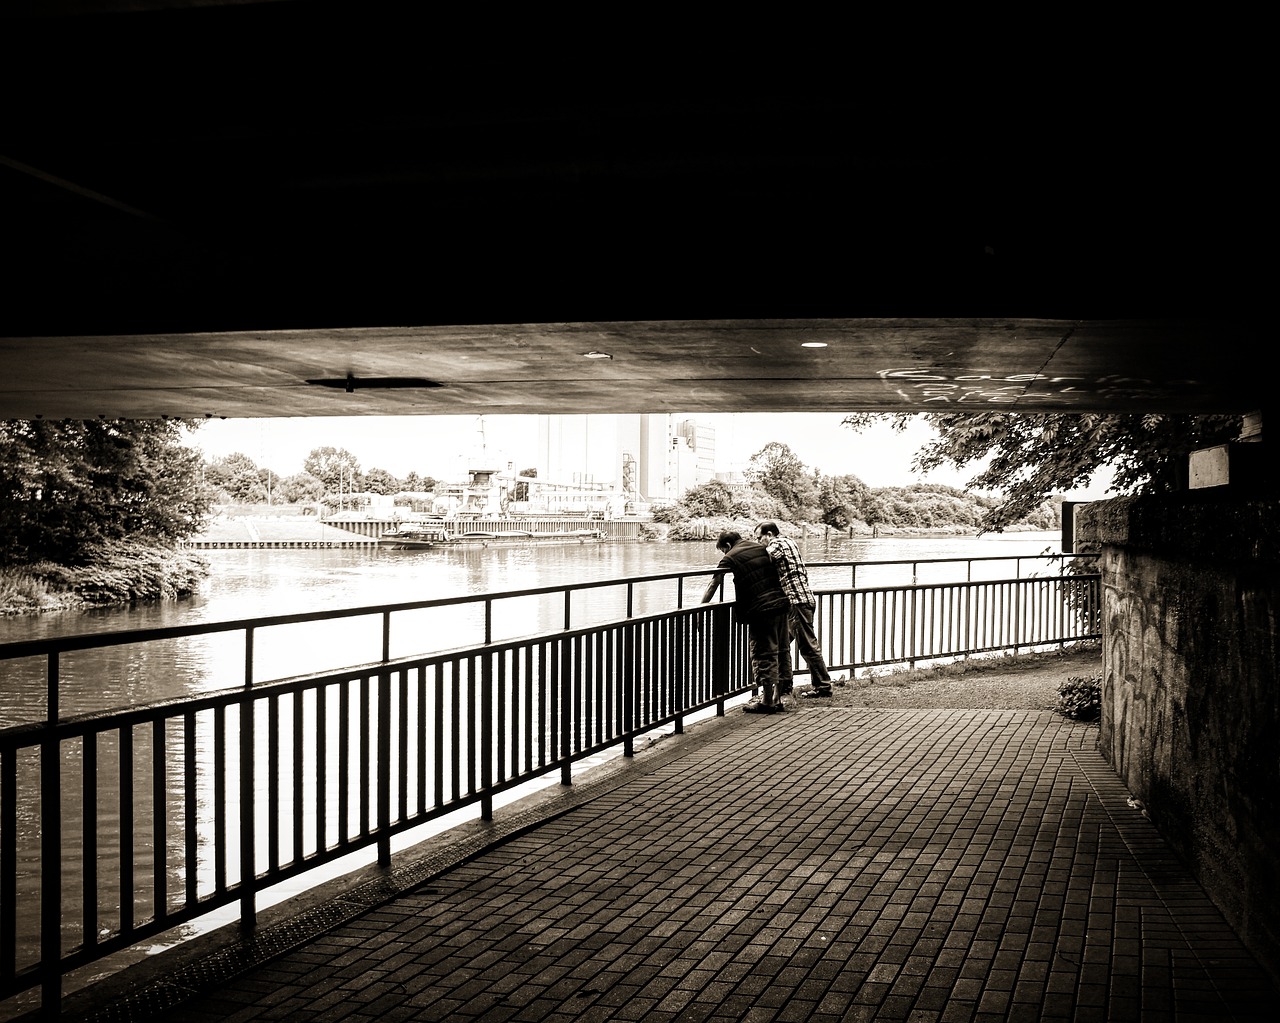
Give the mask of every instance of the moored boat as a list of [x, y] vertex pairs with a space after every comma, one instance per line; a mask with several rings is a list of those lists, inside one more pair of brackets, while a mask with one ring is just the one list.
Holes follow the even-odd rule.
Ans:
[[497, 528], [489, 529], [475, 528], [475, 521], [451, 522], [447, 520], [428, 520], [403, 523], [395, 529], [380, 533], [378, 547], [395, 550], [411, 550], [415, 549], [533, 545], [599, 542], [607, 538], [602, 529], [589, 527], [556, 529], [548, 530], [530, 530], [515, 528], [503, 528], [497, 523], [491, 523]]

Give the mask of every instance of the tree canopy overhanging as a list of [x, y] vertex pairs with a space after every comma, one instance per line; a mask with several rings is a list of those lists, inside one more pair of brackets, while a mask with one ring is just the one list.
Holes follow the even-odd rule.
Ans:
[[0, 421], [0, 565], [22, 565], [44, 560], [66, 565], [85, 564], [101, 546], [120, 540], [149, 541], [161, 546], [173, 545], [198, 531], [210, 506], [210, 492], [202, 480], [203, 460], [198, 452], [180, 443], [191, 425], [181, 420], [101, 420], [77, 421]]
[[[1185, 488], [1189, 453], [1238, 438], [1243, 420], [1239, 414], [1204, 415], [1051, 413], [1039, 414], [1003, 411], [924, 413], [923, 417], [936, 433], [913, 457], [912, 468], [924, 473], [947, 464], [959, 469], [985, 461], [985, 465], [968, 483], [973, 488], [1000, 495], [1000, 500], [983, 519], [982, 531], [998, 531], [1026, 516], [1052, 495], [1087, 486], [1098, 471], [1109, 467], [1113, 473], [1110, 491], [1119, 494], [1159, 493]], [[855, 432], [886, 419], [900, 432], [921, 414], [854, 413], [844, 420]]]

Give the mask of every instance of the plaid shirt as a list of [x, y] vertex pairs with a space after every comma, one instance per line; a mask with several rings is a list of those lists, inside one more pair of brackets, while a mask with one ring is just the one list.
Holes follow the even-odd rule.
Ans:
[[798, 549], [792, 540], [779, 536], [771, 537], [767, 547], [768, 553], [774, 562], [782, 588], [790, 604], [798, 606], [815, 606], [816, 601], [808, 580], [807, 570]]

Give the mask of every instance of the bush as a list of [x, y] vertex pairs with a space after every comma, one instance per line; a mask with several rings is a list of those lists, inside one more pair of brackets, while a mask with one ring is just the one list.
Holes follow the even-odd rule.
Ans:
[[1083, 721], [1091, 721], [1100, 717], [1101, 695], [1101, 674], [1092, 677], [1072, 676], [1064, 683], [1058, 687], [1058, 711], [1068, 718]]
[[199, 554], [180, 548], [158, 547], [125, 540], [102, 543], [91, 552], [88, 563], [81, 566], [64, 566], [45, 562], [27, 567], [27, 572], [53, 593], [72, 597], [75, 601], [91, 605], [127, 603], [151, 599], [171, 599], [192, 594], [208, 573], [208, 562]]
[[12, 569], [0, 569], [0, 614], [18, 613], [29, 610], [46, 608], [56, 604], [44, 579], [28, 570]]

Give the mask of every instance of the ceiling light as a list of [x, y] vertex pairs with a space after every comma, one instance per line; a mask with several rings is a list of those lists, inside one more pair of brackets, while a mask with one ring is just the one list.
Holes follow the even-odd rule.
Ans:
[[610, 360], [613, 358], [610, 354], [594, 350], [583, 354], [585, 358], [599, 360]]
[[828, 347], [828, 343], [817, 341], [810, 341], [801, 343], [801, 347], [812, 348], [823, 348]]

